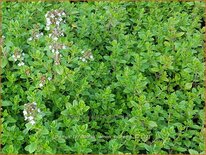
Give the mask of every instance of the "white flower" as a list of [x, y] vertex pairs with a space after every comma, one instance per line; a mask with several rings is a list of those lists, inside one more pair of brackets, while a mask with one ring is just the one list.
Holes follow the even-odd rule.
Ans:
[[52, 78], [50, 77], [48, 77], [48, 79], [50, 82]]
[[85, 62], [87, 60], [84, 58], [82, 58], [82, 61]]
[[55, 27], [53, 31], [55, 32], [58, 32], [58, 29], [56, 28]]
[[54, 18], [55, 16], [53, 14], [49, 17]]
[[25, 120], [29, 119], [25, 116], [24, 120]]
[[48, 26], [52, 24], [50, 20], [51, 19], [48, 19], [46, 25]]
[[43, 84], [41, 83], [40, 82], [39, 87], [43, 87]]
[[17, 65], [19, 66], [23, 66], [24, 64], [24, 62], [21, 62]]
[[24, 115], [27, 115], [27, 111], [25, 109], [23, 112]]
[[38, 34], [37, 33], [36, 38], [39, 38], [41, 36]]
[[29, 116], [28, 119], [29, 120], [31, 121], [35, 118], [33, 116]]
[[32, 103], [35, 105], [37, 105], [37, 103], [35, 102]]
[[28, 41], [31, 41], [32, 39], [32, 37], [28, 38]]
[[33, 125], [36, 123], [34, 122], [36, 121], [32, 120], [29, 122]]
[[61, 33], [61, 36], [64, 36], [64, 33]]
[[52, 49], [52, 53], [56, 52], [54, 51], [56, 50]]
[[21, 58], [21, 55], [17, 55], [16, 58], [19, 59]]
[[59, 18], [60, 23], [63, 19], [61, 18]]
[[58, 50], [54, 53], [59, 54], [59, 51]]
[[65, 49], [66, 49], [66, 46], [64, 44], [62, 48]]
[[90, 55], [90, 59], [93, 59], [93, 55]]
[[63, 16], [67, 15], [63, 12], [62, 15]]
[[53, 40], [57, 41], [59, 39], [56, 37], [54, 37]]
[[52, 49], [52, 46], [50, 44], [49, 49]]
[[37, 112], [41, 112], [39, 108], [38, 107]]
[[56, 21], [56, 24], [59, 25], [61, 23], [58, 21]]
[[44, 36], [43, 35], [42, 31], [40, 34], [36, 34], [36, 38], [39, 38], [40, 36]]
[[17, 61], [17, 59], [15, 55], [12, 55], [12, 58], [15, 60], [13, 61]]

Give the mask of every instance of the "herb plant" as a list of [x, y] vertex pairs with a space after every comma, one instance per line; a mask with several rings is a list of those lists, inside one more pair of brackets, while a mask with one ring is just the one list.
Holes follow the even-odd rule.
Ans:
[[1, 92], [2, 100], [1, 104], [2, 128], [1, 142], [2, 146], [1, 153], [36, 153], [50, 154], [93, 153], [104, 154], [108, 153], [151, 154], [204, 154], [204, 38], [205, 29], [204, 14], [204, 2], [75, 2], [3, 2], [2, 40], [3, 44], [1, 58]]

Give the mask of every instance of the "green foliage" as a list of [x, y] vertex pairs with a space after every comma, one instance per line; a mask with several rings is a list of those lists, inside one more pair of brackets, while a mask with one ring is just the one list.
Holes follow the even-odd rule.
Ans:
[[[10, 2], [3, 2], [3, 21], [2, 26], [4, 39], [3, 40], [1, 68], [2, 66], [2, 148], [1, 153], [18, 153], [25, 154], [29, 153], [48, 154], [95, 153], [113, 153], [150, 154], [204, 154], [204, 109], [204, 32], [204, 2], [90, 2], [79, 3], [61, 2], [30, 2], [26, 3]], [[49, 36], [55, 28], [54, 24], [49, 28], [45, 17], [52, 16], [47, 12], [57, 10], [62, 14], [62, 21], [57, 30], [63, 33], [56, 39]], [[29, 117], [25, 119], [25, 114], [32, 110], [36, 111]], [[54, 45], [58, 48], [53, 51]]]

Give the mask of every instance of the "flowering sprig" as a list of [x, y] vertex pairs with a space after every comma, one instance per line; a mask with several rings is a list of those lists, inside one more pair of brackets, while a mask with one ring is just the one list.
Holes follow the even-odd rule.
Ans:
[[39, 87], [41, 88], [45, 85], [47, 80], [50, 81], [52, 80], [52, 77], [51, 76], [47, 77], [46, 76], [42, 76], [40, 80]]
[[53, 53], [59, 54], [59, 51], [62, 49], [66, 49], [66, 46], [60, 43], [56, 42], [52, 44], [49, 46], [49, 48], [52, 52]]
[[31, 33], [31, 37], [27, 39], [29, 40], [28, 41], [36, 40], [40, 38], [40, 37], [44, 35], [42, 31], [41, 33], [40, 30], [38, 29], [40, 29], [39, 25], [36, 24], [34, 27], [34, 28]]
[[33, 36], [28, 39], [29, 41], [33, 40], [38, 39], [42, 36], [43, 36], [43, 35], [42, 31], [41, 33], [37, 33], [33, 35]]
[[66, 49], [66, 46], [57, 42], [59, 38], [59, 37], [64, 36], [64, 32], [61, 30], [60, 25], [61, 23], [65, 23], [65, 20], [63, 20], [63, 17], [67, 16], [63, 10], [53, 10], [48, 12], [47, 12], [45, 16], [46, 20], [46, 30], [51, 30], [48, 37], [52, 39], [52, 43], [50, 44], [49, 48], [54, 54], [54, 61], [55, 65], [59, 65], [60, 63], [60, 57], [62, 56], [59, 52], [60, 50], [65, 49]]
[[12, 57], [14, 61], [14, 62], [19, 61], [18, 66], [23, 66], [24, 64], [24, 62], [23, 62], [25, 54], [20, 52], [19, 50], [15, 50], [14, 55], [13, 53]]
[[44, 76], [42, 76], [40, 81], [39, 86], [40, 88], [43, 87], [43, 86], [46, 82], [46, 77]]
[[55, 25], [56, 30], [58, 28], [59, 28], [61, 22], [64, 22], [65, 24], [65, 20], [63, 20], [63, 17], [66, 16], [65, 12], [62, 10], [55, 10], [47, 12], [45, 16], [46, 20], [46, 30], [50, 30], [51, 29], [51, 25]]
[[24, 104], [24, 108], [23, 112], [25, 120], [32, 124], [33, 125], [36, 123], [35, 118], [37, 114], [41, 112], [39, 108], [37, 108], [37, 103], [35, 102], [30, 103]]
[[52, 80], [52, 77], [50, 77], [46, 78], [50, 81]]
[[60, 64], [60, 60], [62, 56], [61, 54], [57, 53], [55, 53], [55, 55], [54, 59], [55, 65], [59, 65]]
[[89, 60], [94, 60], [94, 58], [92, 53], [89, 49], [88, 51], [85, 52], [85, 51], [80, 52], [82, 53], [82, 57], [78, 58], [84, 62], [87, 62]]
[[49, 38], [50, 38], [55, 41], [56, 41], [60, 38], [58, 37], [64, 36], [64, 34], [62, 30], [58, 27], [59, 28], [54, 28], [52, 32], [49, 34]]

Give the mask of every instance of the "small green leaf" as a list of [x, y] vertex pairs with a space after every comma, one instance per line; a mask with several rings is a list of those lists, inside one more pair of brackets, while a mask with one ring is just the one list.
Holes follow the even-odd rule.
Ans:
[[28, 131], [34, 126], [30, 123], [26, 123], [25, 127], [26, 125], [26, 130]]
[[12, 104], [12, 102], [10, 101], [2, 101], [2, 106], [11, 106]]
[[49, 132], [48, 129], [44, 127], [41, 132], [42, 135], [46, 135], [50, 133]]
[[153, 128], [159, 126], [155, 123], [157, 122], [151, 121], [149, 121], [148, 124], [150, 128]]
[[105, 60], [109, 60], [111, 58], [108, 56], [103, 56]]
[[190, 149], [188, 150], [190, 154], [199, 154], [196, 150]]
[[184, 34], [184, 32], [180, 32], [176, 34], [176, 36], [177, 38], [183, 36]]
[[25, 150], [29, 152], [29, 153], [33, 153], [37, 148], [37, 144], [36, 143], [32, 143], [28, 145], [25, 147]]
[[185, 88], [187, 90], [191, 89], [192, 85], [192, 83], [186, 83]]
[[179, 146], [180, 147], [176, 147], [175, 150], [180, 152], [184, 152], [188, 150], [184, 148]]
[[64, 71], [64, 70], [63, 66], [59, 65], [58, 65], [54, 67], [55, 71], [60, 75], [62, 75]]
[[8, 153], [9, 154], [14, 154], [14, 146], [13, 145], [10, 145], [6, 146], [4, 151]]
[[5, 58], [3, 58], [1, 64], [2, 69], [3, 68], [8, 64], [8, 60]]

